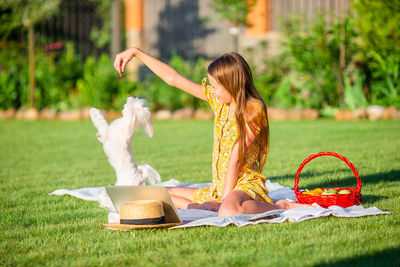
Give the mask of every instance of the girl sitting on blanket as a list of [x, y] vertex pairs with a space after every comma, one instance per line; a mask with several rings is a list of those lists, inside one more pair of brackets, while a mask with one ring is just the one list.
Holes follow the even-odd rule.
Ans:
[[251, 71], [246, 61], [237, 53], [225, 54], [212, 62], [208, 67], [207, 73], [208, 79], [204, 78], [201, 84], [196, 83], [183, 76], [171, 67], [137, 48], [131, 48], [116, 55], [114, 66], [121, 76], [128, 62], [134, 57], [140, 60], [158, 76], [168, 84], [184, 91], [209, 103], [215, 115], [214, 126], [214, 140], [212, 164], [212, 185], [201, 189], [177, 187], [168, 190], [176, 207], [182, 209], [194, 208], [217, 211], [219, 216], [227, 216], [239, 214], [253, 214], [275, 209], [288, 209], [307, 206], [290, 202], [286, 200], [280, 200], [275, 203], [268, 197], [268, 191], [265, 185], [266, 178], [261, 173], [266, 161], [269, 148], [269, 127], [266, 107], [260, 95], [254, 85]]

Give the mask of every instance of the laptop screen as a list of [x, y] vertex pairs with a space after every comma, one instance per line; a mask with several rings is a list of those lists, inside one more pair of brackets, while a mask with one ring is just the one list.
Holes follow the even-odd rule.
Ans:
[[156, 200], [162, 202], [166, 220], [166, 223], [182, 223], [182, 222], [173, 203], [167, 190], [164, 186], [106, 186], [105, 188], [117, 212], [119, 212], [120, 208], [122, 204], [139, 200]]

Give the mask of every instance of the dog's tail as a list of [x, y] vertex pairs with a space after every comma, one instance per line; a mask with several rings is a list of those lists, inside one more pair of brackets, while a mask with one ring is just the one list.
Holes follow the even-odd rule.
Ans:
[[146, 178], [147, 183], [151, 185], [153, 185], [157, 184], [161, 182], [161, 178], [159, 174], [154, 168], [147, 164], [142, 164], [144, 165], [138, 165], [137, 167], [140, 171], [141, 172], [143, 177]]

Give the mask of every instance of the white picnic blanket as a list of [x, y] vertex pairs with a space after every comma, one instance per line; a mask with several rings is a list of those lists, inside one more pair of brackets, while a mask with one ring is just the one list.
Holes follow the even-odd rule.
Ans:
[[[293, 222], [300, 222], [305, 220], [328, 216], [345, 217], [358, 217], [371, 215], [388, 214], [391, 212], [381, 210], [376, 207], [365, 208], [361, 205], [344, 208], [337, 206], [331, 206], [327, 208], [323, 208], [316, 204], [313, 204], [314, 207], [306, 208], [299, 208], [288, 210], [274, 210], [259, 214], [247, 214], [224, 217], [218, 217], [216, 212], [192, 209], [186, 210], [178, 209], [178, 213], [184, 224], [172, 228], [182, 228], [208, 225], [222, 227], [232, 224], [239, 226], [262, 223], [282, 223], [286, 221]], [[119, 215], [113, 206], [111, 201], [104, 187], [87, 187], [89, 188], [70, 189], [58, 189], [48, 195], [70, 195], [80, 199], [91, 201], [97, 201], [101, 207], [109, 211], [108, 219], [109, 223], [115, 222], [119, 222]], [[295, 196], [294, 192], [290, 187], [285, 187], [277, 183], [273, 183], [267, 180], [265, 185], [268, 189], [270, 198], [275, 201], [282, 199], [286, 199], [290, 201], [295, 201]], [[167, 187], [177, 186], [194, 187], [204, 187], [210, 185], [206, 183], [199, 184], [191, 183], [182, 183], [172, 178], [171, 180], [158, 184]]]

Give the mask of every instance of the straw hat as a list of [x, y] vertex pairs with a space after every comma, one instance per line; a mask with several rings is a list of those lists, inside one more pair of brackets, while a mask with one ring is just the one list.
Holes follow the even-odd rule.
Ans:
[[141, 229], [150, 228], [171, 227], [180, 224], [178, 223], [166, 223], [164, 210], [163, 209], [163, 205], [160, 201], [150, 200], [141, 200], [122, 204], [120, 207], [120, 223], [112, 223], [104, 224], [104, 226], [109, 228], [116, 229], [126, 230]]

